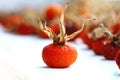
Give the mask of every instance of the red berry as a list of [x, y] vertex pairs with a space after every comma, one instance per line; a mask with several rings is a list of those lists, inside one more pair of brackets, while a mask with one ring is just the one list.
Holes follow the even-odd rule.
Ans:
[[7, 16], [7, 17], [4, 21], [3, 19], [3, 23], [2, 23], [4, 28], [8, 31], [12, 31], [10, 30], [14, 31], [16, 27], [22, 23], [22, 17], [18, 15], [15, 14], [11, 15]]

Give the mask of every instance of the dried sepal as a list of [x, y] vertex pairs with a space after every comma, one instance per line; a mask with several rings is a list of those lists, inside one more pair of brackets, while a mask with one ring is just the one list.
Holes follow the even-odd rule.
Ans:
[[60, 45], [60, 46], [65, 44], [66, 41], [72, 39], [76, 36], [82, 31], [83, 31], [84, 28], [87, 23], [92, 20], [97, 20], [95, 18], [87, 19], [83, 22], [81, 29], [73, 33], [74, 34], [67, 35], [66, 32], [64, 24], [64, 14], [66, 7], [67, 9], [68, 4], [67, 2], [63, 11], [59, 20], [58, 19], [60, 28], [60, 33], [57, 35], [53, 32], [51, 28], [47, 27], [46, 24], [44, 26], [41, 21], [39, 23], [40, 29], [44, 32], [51, 38], [53, 39], [54, 44]]
[[115, 35], [113, 39], [115, 44], [119, 46], [120, 48], [120, 29]]
[[114, 35], [105, 27], [103, 23], [101, 23], [100, 26], [103, 32], [108, 35], [108, 36], [113, 42], [113, 39]]
[[64, 24], [64, 16], [65, 10], [68, 6], [68, 4], [67, 2], [63, 10], [63, 11], [59, 20], [60, 26], [60, 33], [59, 35], [60, 39], [59, 37], [60, 40], [58, 41], [63, 42], [65, 41], [65, 36], [66, 32]]
[[66, 32], [64, 24], [64, 12], [68, 5], [68, 3], [66, 3], [66, 4], [63, 11], [59, 20], [60, 28], [60, 32], [58, 36], [53, 32], [51, 28], [47, 27], [46, 24], [44, 26], [40, 20], [39, 24], [40, 28], [44, 33], [48, 35], [49, 38], [52, 38], [54, 43], [60, 45], [64, 45], [66, 40], [65, 39]]
[[100, 26], [102, 25], [97, 26], [99, 27], [94, 28], [90, 34], [88, 34], [89, 37], [96, 41], [97, 40], [102, 39], [100, 38], [105, 38], [107, 36], [104, 32], [102, 28]]
[[40, 20], [39, 22], [40, 30], [42, 31], [47, 35], [48, 35], [49, 38], [53, 39], [57, 36], [56, 35], [52, 30], [52, 29], [46, 26], [46, 22], [45, 22], [44, 26]]
[[39, 22], [40, 30], [41, 30], [46, 34], [49, 36], [50, 34], [48, 30], [47, 31], [46, 26], [45, 28], [40, 20]]

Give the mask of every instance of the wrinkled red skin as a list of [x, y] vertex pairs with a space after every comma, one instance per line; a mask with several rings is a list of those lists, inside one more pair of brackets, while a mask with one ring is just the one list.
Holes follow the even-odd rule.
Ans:
[[74, 63], [76, 61], [77, 57], [77, 52], [76, 48], [73, 47], [67, 44], [65, 44], [61, 46], [60, 46], [52, 43], [48, 45], [43, 48], [42, 55], [43, 60], [49, 67], [54, 68], [64, 68], [68, 67]]
[[120, 69], [120, 52], [116, 55], [115, 60], [115, 61], [119, 69]]
[[120, 53], [120, 47], [119, 47], [110, 41], [106, 42], [103, 44], [102, 55], [106, 58], [104, 59], [110, 60], [114, 60], [117, 54]]

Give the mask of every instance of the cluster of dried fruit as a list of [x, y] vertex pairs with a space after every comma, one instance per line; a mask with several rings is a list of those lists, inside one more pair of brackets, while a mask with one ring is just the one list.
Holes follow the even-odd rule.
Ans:
[[[112, 7], [113, 5], [109, 3], [104, 3], [105, 6], [98, 6], [98, 3], [100, 2], [95, 2], [91, 0], [74, 0], [70, 5], [66, 4], [65, 9], [62, 5], [58, 4], [50, 5], [44, 10], [43, 14], [42, 14], [37, 11], [26, 9], [28, 10], [23, 10], [22, 12], [18, 12], [13, 14], [4, 13], [0, 15], [0, 22], [3, 26], [6, 31], [12, 32], [23, 35], [27, 35], [36, 34], [42, 38], [49, 38], [53, 39], [53, 43], [47, 46], [43, 49], [42, 57], [45, 63], [50, 67], [67, 67], [74, 63], [76, 60], [77, 56], [77, 52], [75, 48], [65, 43], [68, 39], [73, 41], [77, 38], [81, 38], [86, 45], [95, 52], [96, 55], [103, 55], [106, 59], [111, 60], [115, 60], [118, 65], [119, 69], [120, 67], [120, 37], [119, 39], [120, 33], [119, 31], [120, 27], [120, 19], [116, 17], [119, 16], [119, 10], [117, 9], [113, 9]], [[90, 20], [94, 20], [93, 16], [96, 17], [97, 21], [92, 21]], [[91, 1], [90, 5], [89, 1]], [[102, 24], [100, 23], [104, 23], [104, 25]], [[106, 8], [102, 8], [105, 7], [106, 5]], [[81, 6], [81, 7], [78, 6], [82, 5]], [[47, 20], [47, 25], [46, 23]], [[42, 24], [45, 23], [44, 25]]]
[[[94, 0], [76, 0], [71, 3], [73, 5], [67, 10], [66, 14], [67, 19], [71, 20], [79, 26], [84, 19], [87, 18], [95, 16], [97, 20], [93, 22], [89, 23], [88, 24], [84, 29], [77, 37], [81, 38], [85, 44], [87, 44], [89, 48], [93, 50], [94, 51], [96, 55], [102, 55], [108, 60], [115, 60], [119, 68], [120, 68], [120, 37], [119, 39], [120, 35], [120, 7], [118, 7], [118, 2], [108, 1], [110, 2], [103, 0], [105, 1], [101, 0], [96, 1]], [[103, 5], [98, 5], [101, 3]], [[78, 6], [83, 5], [80, 7]], [[76, 16], [77, 14], [77, 17], [73, 17]], [[81, 16], [82, 18], [82, 19], [80, 18]], [[79, 20], [78, 18], [79, 16]]]

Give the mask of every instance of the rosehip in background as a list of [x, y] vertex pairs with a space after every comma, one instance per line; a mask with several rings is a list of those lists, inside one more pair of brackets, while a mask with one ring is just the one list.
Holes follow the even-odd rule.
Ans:
[[92, 49], [95, 53], [97, 55], [102, 55], [102, 52], [104, 44], [106, 43], [108, 39], [102, 38], [100, 39], [99, 39], [93, 42], [92, 45]]
[[103, 32], [104, 32], [108, 35], [109, 39], [108, 41], [103, 44], [102, 55], [106, 58], [104, 59], [110, 60], [114, 60], [116, 56], [120, 51], [120, 32], [117, 32], [114, 36], [106, 27], [105, 29], [104, 25], [101, 25], [102, 30], [103, 28]]
[[110, 60], [114, 60], [116, 56], [120, 51], [120, 47], [113, 43], [109, 41], [105, 43], [104, 42], [102, 50], [102, 55], [106, 58], [104, 59]]
[[47, 5], [45, 12], [44, 13], [46, 20], [52, 20], [52, 19], [60, 17], [61, 13], [62, 13], [63, 9], [62, 5], [58, 4], [53, 4], [48, 6]]
[[16, 33], [22, 35], [30, 35], [35, 34], [35, 27], [33, 25], [29, 24], [22, 23], [16, 27], [15, 32]]
[[103, 33], [101, 28], [99, 27], [95, 27], [97, 28], [94, 28], [92, 32], [89, 34], [92, 40], [93, 40], [91, 44], [91, 49], [94, 51], [96, 55], [101, 55], [101, 53], [103, 46], [103, 41], [104, 43], [107, 39], [105, 34]]
[[15, 30], [16, 27], [22, 23], [22, 17], [20, 15], [14, 14], [10, 14], [12, 15], [7, 16], [4, 22], [3, 27], [6, 29], [4, 30], [10, 31], [10, 32]]

